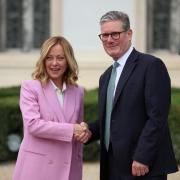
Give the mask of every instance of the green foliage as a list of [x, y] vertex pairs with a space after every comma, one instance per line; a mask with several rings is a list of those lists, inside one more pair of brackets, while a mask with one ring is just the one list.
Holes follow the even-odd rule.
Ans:
[[[22, 119], [19, 107], [19, 91], [20, 91], [19, 87], [13, 87], [11, 88], [6, 88], [0, 89], [0, 123], [1, 127], [0, 132], [0, 161], [4, 161], [9, 160], [16, 159], [17, 152], [13, 152], [9, 150], [7, 143], [7, 137], [11, 134], [18, 134], [22, 138], [23, 127], [22, 123]], [[169, 122], [175, 154], [179, 164], [180, 162], [180, 119], [179, 121], [180, 115], [180, 89], [172, 89], [172, 104], [169, 117]], [[97, 119], [98, 110], [97, 99], [97, 89], [85, 92], [85, 121], [88, 122], [93, 121]], [[94, 161], [99, 159], [99, 142], [95, 142], [84, 146], [84, 161]]]
[[[22, 139], [23, 133], [23, 128], [22, 119], [19, 107], [19, 96], [20, 88], [18, 87], [13, 87], [9, 88], [4, 88], [0, 89], [0, 122], [1, 126], [0, 135], [0, 162], [3, 161], [16, 159], [17, 153], [18, 152], [13, 152], [9, 150], [7, 143], [8, 136], [12, 134], [16, 134], [20, 136]], [[85, 92], [85, 118], [88, 122], [89, 121], [97, 119], [97, 90], [93, 90], [91, 91]], [[84, 146], [84, 160], [87, 161], [93, 161], [98, 159], [99, 153], [99, 145], [96, 141], [87, 146]]]
[[[85, 115], [85, 120], [86, 122], [95, 121], [97, 118], [98, 111], [97, 98], [98, 100], [97, 93], [97, 89], [89, 91], [87, 91], [85, 93], [85, 109], [84, 107]], [[84, 146], [84, 161], [94, 161], [98, 159], [99, 157], [99, 144], [98, 142], [94, 142], [90, 144]]]
[[20, 110], [18, 105], [19, 97], [19, 87], [15, 87], [11, 88], [6, 88], [0, 89], [0, 127], [1, 125], [0, 134], [0, 161], [2, 161], [14, 159], [16, 158], [17, 154], [16, 152], [11, 152], [8, 147], [7, 142], [8, 135], [13, 134], [19, 134], [22, 138], [22, 124]]
[[1, 88], [0, 91], [0, 97], [3, 98], [10, 97], [14, 97], [19, 96], [20, 91], [20, 87], [12, 87], [8, 88]]
[[[169, 116], [169, 126], [171, 131], [171, 135], [174, 149], [176, 158], [179, 164], [180, 164], [180, 103], [179, 105], [177, 104], [172, 104]], [[179, 93], [179, 98], [180, 96], [180, 91]]]
[[169, 116], [169, 124], [171, 132], [172, 140], [175, 153], [176, 158], [179, 164], [180, 164], [180, 89], [177, 88], [173, 88], [172, 91], [171, 100], [172, 98], [172, 103]]
[[180, 89], [176, 88], [173, 88], [172, 91], [171, 100], [172, 98], [172, 104], [180, 105]]

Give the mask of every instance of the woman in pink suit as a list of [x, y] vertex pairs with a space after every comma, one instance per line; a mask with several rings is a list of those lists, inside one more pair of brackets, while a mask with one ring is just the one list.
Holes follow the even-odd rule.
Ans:
[[36, 68], [32, 76], [34, 80], [28, 80], [22, 83], [20, 95], [20, 108], [22, 113], [24, 128], [24, 137], [20, 147], [13, 177], [13, 180], [82, 180], [82, 144], [78, 142], [75, 138], [79, 133], [85, 133], [85, 128], [79, 125], [83, 120], [83, 89], [76, 84], [77, 79], [78, 67], [74, 55], [72, 47], [66, 39], [62, 37], [52, 37], [45, 41], [42, 47], [40, 57], [37, 63]]

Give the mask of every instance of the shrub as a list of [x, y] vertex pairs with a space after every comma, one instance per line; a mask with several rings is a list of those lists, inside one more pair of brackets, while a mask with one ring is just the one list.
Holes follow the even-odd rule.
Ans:
[[[0, 133], [0, 161], [15, 160], [17, 156], [17, 151], [12, 151], [8, 145], [8, 138], [13, 135], [17, 135], [16, 136], [21, 138], [22, 140], [23, 132], [23, 127], [21, 113], [19, 107], [19, 94], [20, 88], [18, 87], [13, 87], [11, 88], [6, 88], [0, 89], [0, 122], [1, 126]], [[88, 121], [95, 120], [97, 115], [97, 95], [96, 91], [98, 90], [92, 90], [94, 91], [86, 92], [85, 95], [85, 119]], [[84, 160], [87, 161], [93, 161], [98, 159], [99, 153], [99, 145], [96, 141], [87, 146], [84, 146]]]
[[[10, 135], [17, 135], [22, 138], [23, 127], [22, 123], [22, 119], [18, 103], [19, 101], [19, 87], [14, 87], [12, 88], [6, 88], [0, 89], [0, 127], [1, 125], [0, 134], [0, 161], [15, 160], [17, 155], [17, 151], [12, 151], [7, 142]], [[169, 119], [169, 124], [171, 132], [173, 144], [177, 161], [180, 163], [180, 119], [179, 121], [180, 115], [180, 89], [172, 89], [172, 105], [170, 110]], [[97, 101], [97, 89], [95, 89], [90, 91], [86, 91], [85, 96], [85, 122], [89, 122], [97, 119], [98, 110]], [[94, 161], [99, 159], [99, 142], [95, 142], [84, 146], [84, 161]]]
[[172, 104], [169, 116], [169, 126], [171, 131], [171, 135], [174, 149], [176, 158], [178, 162], [179, 165], [180, 163], [180, 105], [174, 104]]
[[21, 138], [22, 136], [22, 126], [21, 115], [20, 110], [18, 105], [19, 93], [19, 87], [14, 87], [12, 88], [4, 88], [0, 90], [0, 123], [1, 127], [0, 132], [0, 161], [15, 159], [17, 155], [17, 152], [10, 151], [9, 147], [8, 146], [8, 139], [9, 135], [16, 134], [18, 134]]

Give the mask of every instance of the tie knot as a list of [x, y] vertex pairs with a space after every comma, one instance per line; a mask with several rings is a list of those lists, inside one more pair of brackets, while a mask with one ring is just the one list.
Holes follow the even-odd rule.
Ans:
[[113, 65], [113, 68], [116, 69], [119, 65], [118, 61], [117, 63], [116, 61]]

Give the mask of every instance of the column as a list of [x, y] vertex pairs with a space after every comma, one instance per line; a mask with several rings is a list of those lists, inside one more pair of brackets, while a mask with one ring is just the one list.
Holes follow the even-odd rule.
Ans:
[[6, 49], [6, 0], [0, 0], [0, 51], [5, 51]]
[[136, 0], [135, 3], [135, 22], [134, 33], [133, 37], [135, 38], [135, 45], [140, 51], [145, 52], [147, 51], [147, 20], [147, 1], [149, 0]]
[[154, 12], [153, 14], [154, 6], [154, 0], [147, 0], [147, 14], [146, 18], [147, 22], [147, 51], [153, 51], [153, 38], [154, 40], [153, 34], [154, 36], [153, 29], [154, 29], [153, 18]]
[[170, 48], [171, 52], [175, 53], [179, 53], [180, 51], [180, 1], [178, 0], [171, 0], [171, 9], [170, 26]]
[[33, 0], [23, 0], [22, 3], [23, 1], [22, 8], [23, 6], [22, 11], [23, 11], [22, 14], [22, 37], [23, 35], [22, 40], [22, 50], [26, 52], [30, 51], [33, 47], [33, 36], [34, 32], [33, 31], [34, 24], [33, 20], [34, 22], [33, 9], [34, 9], [33, 6]]
[[62, 23], [63, 25], [62, 21], [63, 17], [62, 18], [63, 12], [62, 14], [63, 10], [63, 0], [51, 0], [50, 3], [51, 4], [50, 7], [51, 7], [50, 10], [50, 35], [53, 36], [62, 35]]

